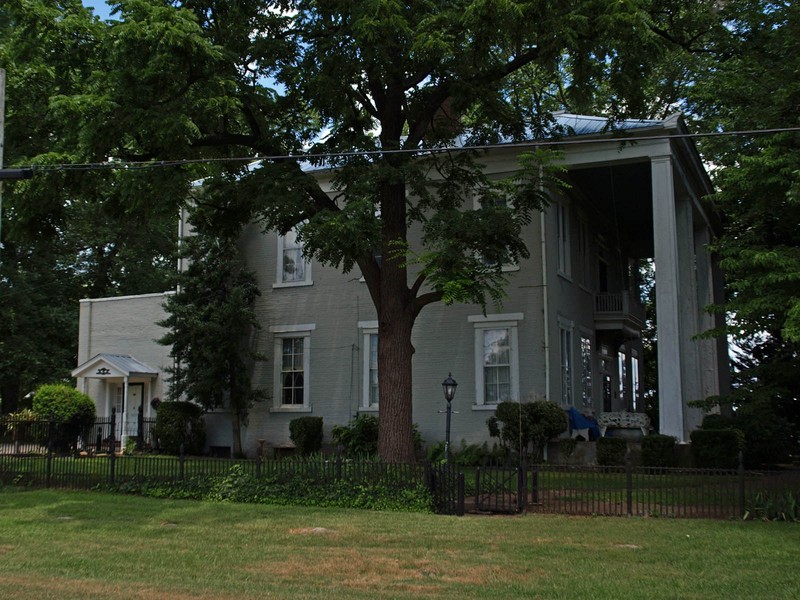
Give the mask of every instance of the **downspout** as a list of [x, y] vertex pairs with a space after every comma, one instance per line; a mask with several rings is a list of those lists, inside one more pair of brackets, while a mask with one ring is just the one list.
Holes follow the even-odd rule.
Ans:
[[545, 373], [545, 399], [550, 401], [550, 376], [549, 335], [549, 312], [548, 291], [546, 237], [546, 218], [545, 211], [541, 209], [540, 213], [541, 245], [542, 273], [542, 278], [543, 320], [543, 338]]

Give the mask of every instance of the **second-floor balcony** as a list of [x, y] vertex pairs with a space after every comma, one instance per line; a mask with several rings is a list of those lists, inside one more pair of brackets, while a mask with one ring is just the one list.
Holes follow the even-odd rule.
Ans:
[[619, 331], [629, 338], [639, 338], [645, 323], [645, 310], [634, 295], [627, 291], [613, 293], [609, 292], [599, 293], [595, 295], [594, 321], [596, 330], [613, 331]]

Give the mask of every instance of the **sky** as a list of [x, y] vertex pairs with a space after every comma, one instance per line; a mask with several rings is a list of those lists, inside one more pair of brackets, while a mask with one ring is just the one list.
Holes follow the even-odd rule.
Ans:
[[105, 0], [82, 0], [83, 6], [94, 8], [94, 14], [101, 18], [102, 20], [106, 20], [110, 18], [110, 8], [105, 2]]

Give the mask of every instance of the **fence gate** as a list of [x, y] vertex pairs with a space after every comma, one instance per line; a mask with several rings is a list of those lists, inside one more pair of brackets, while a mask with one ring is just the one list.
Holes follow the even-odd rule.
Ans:
[[477, 468], [476, 472], [475, 493], [475, 507], [479, 511], [506, 513], [514, 513], [524, 511], [527, 501], [526, 470], [525, 465], [521, 463], [517, 465], [485, 465]]

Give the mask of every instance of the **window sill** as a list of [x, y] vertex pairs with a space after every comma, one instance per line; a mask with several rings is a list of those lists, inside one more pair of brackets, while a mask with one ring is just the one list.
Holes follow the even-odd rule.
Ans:
[[313, 286], [313, 280], [308, 281], [288, 282], [273, 283], [272, 285], [273, 289], [278, 288], [287, 288], [296, 287]]
[[373, 413], [377, 414], [379, 411], [379, 407], [377, 406], [370, 406], [368, 407], [362, 406], [358, 408], [358, 413]]
[[271, 413], [311, 413], [312, 411], [311, 406], [280, 406], [278, 407], [272, 406], [269, 411]]
[[572, 279], [571, 275], [559, 270], [557, 273], [558, 276], [563, 279], [570, 283], [573, 283], [573, 279]]
[[497, 407], [497, 404], [472, 404], [472, 411], [495, 411]]

